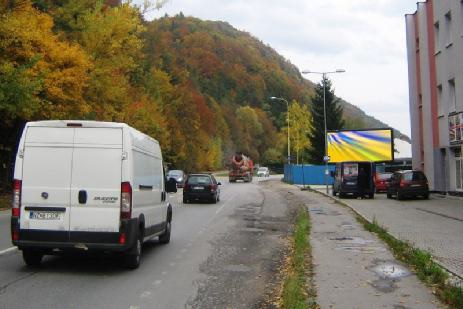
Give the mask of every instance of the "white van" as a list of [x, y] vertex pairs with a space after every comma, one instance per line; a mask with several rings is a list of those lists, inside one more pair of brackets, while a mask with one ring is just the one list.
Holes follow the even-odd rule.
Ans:
[[161, 243], [168, 243], [170, 239], [172, 216], [172, 208], [166, 199], [166, 192], [176, 192], [176, 182], [166, 182], [161, 151], [157, 141], [123, 123], [117, 123], [86, 121], [40, 121], [26, 123], [17, 152], [14, 175], [14, 188], [11, 227], [13, 244], [22, 250], [24, 260], [27, 265], [39, 265], [44, 254], [58, 254], [72, 250], [92, 252], [96, 251], [124, 253], [125, 264], [131, 268], [137, 268], [140, 262], [142, 241], [158, 236]]

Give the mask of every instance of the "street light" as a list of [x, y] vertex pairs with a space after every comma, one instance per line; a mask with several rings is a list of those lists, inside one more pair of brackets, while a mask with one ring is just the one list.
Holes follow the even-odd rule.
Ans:
[[289, 165], [291, 161], [290, 158], [290, 125], [289, 104], [287, 100], [286, 99], [272, 96], [272, 97], [268, 98], [271, 100], [276, 100], [283, 101], [286, 103], [287, 107], [287, 135], [288, 143], [287, 141], [288, 147], [288, 151], [287, 149], [288, 155], [288, 163]]
[[324, 135], [325, 153], [324, 151], [325, 173], [324, 178], [326, 186], [326, 195], [329, 192], [327, 178], [328, 173], [327, 160], [327, 127], [326, 106], [326, 78], [327, 74], [338, 73], [343, 73], [346, 71], [343, 69], [337, 69], [334, 71], [320, 72], [307, 70], [303, 71], [300, 72], [303, 74], [318, 74], [322, 75], [323, 83], [323, 94], [324, 116]]

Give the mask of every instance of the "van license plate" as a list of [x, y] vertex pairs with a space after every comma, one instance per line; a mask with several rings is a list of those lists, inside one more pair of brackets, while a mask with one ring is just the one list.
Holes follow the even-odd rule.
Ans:
[[60, 212], [49, 212], [35, 211], [31, 211], [29, 217], [31, 218], [29, 219], [42, 220], [60, 220]]

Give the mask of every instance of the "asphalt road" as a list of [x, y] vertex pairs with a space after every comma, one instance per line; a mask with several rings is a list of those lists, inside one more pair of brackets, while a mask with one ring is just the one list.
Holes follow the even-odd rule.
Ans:
[[[26, 268], [19, 251], [0, 254], [0, 308], [209, 308], [214, 307], [251, 308], [260, 306], [276, 284], [276, 274], [285, 245], [289, 224], [284, 185], [275, 178], [271, 181], [229, 184], [226, 179], [220, 179], [222, 186], [221, 201], [217, 204], [194, 204], [182, 205], [181, 200], [181, 191], [171, 196], [173, 206], [173, 226], [171, 242], [164, 246], [155, 241], [144, 244], [141, 267], [132, 271], [121, 267], [119, 260], [105, 258], [46, 256], [40, 268]], [[0, 217], [0, 251], [10, 247], [9, 212], [1, 212]]]

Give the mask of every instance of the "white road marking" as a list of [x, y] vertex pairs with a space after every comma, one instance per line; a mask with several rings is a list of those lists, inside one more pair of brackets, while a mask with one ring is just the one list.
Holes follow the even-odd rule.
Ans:
[[0, 256], [3, 255], [7, 254], [11, 252], [14, 252], [18, 250], [18, 247], [14, 246], [15, 247], [11, 247], [4, 250], [0, 251]]
[[151, 292], [149, 291], [144, 291], [140, 296], [140, 298], [145, 298], [150, 296], [151, 294]]
[[160, 285], [162, 282], [162, 280], [157, 280], [153, 282], [153, 285]]
[[234, 200], [234, 198], [236, 195], [236, 194], [234, 195], [230, 198], [218, 209], [217, 210], [215, 214], [217, 215], [218, 213], [222, 211], [222, 208], [223, 210], [225, 206], [226, 207], [230, 201]]

